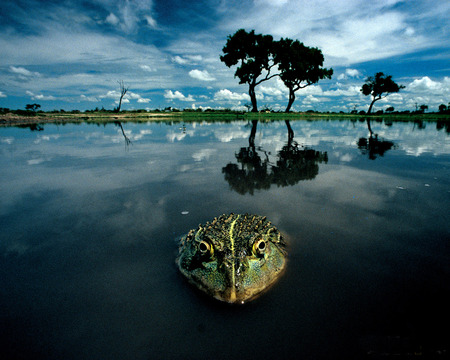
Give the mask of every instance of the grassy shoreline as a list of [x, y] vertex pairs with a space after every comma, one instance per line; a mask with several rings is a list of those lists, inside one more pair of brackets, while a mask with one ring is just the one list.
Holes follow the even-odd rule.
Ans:
[[99, 112], [79, 113], [37, 113], [26, 116], [9, 113], [0, 115], [0, 127], [53, 123], [63, 124], [68, 123], [102, 123], [125, 122], [172, 122], [217, 121], [252, 120], [270, 121], [293, 120], [360, 120], [371, 119], [375, 121], [400, 121], [404, 122], [417, 121], [450, 121], [450, 114], [431, 113], [427, 114], [373, 114], [369, 115], [334, 113], [261, 113], [219, 112], [220, 111], [209, 112], [129, 112], [125, 111], [120, 113]]

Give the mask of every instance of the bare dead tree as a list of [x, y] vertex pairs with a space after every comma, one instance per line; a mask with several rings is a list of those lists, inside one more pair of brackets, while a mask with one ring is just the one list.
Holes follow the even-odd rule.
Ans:
[[120, 112], [121, 108], [122, 101], [124, 97], [128, 90], [128, 87], [125, 87], [123, 80], [119, 80], [121, 81], [118, 81], [120, 88], [120, 93], [121, 93], [118, 106], [115, 110], [115, 112]]

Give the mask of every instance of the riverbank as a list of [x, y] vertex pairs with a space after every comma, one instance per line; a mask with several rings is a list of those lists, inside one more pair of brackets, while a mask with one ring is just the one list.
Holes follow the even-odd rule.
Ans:
[[151, 121], [162, 122], [219, 121], [250, 120], [272, 121], [283, 120], [359, 120], [372, 119], [378, 121], [450, 121], [450, 114], [441, 114], [437, 113], [423, 114], [376, 114], [366, 115], [338, 113], [313, 113], [309, 112], [303, 113], [257, 113], [225, 112], [216, 111], [210, 112], [129, 112], [125, 111], [120, 113], [101, 112], [71, 113], [48, 113], [42, 112], [26, 115], [20, 115], [9, 113], [0, 115], [0, 126], [27, 126], [35, 124], [57, 123], [58, 124], [88, 122], [99, 123], [122, 122], [147, 122]]

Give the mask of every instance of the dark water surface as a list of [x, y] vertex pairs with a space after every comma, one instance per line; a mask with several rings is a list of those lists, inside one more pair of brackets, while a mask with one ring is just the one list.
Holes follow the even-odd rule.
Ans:
[[[284, 121], [268, 123], [234, 123], [122, 124], [128, 145], [119, 125], [45, 125], [42, 131], [18, 128], [0, 128], [0, 358], [45, 359], [223, 359], [243, 358], [354, 359], [418, 355], [442, 358], [449, 355], [450, 253], [450, 136], [447, 128], [435, 123], [370, 123], [371, 136], [367, 122], [335, 121]], [[289, 243], [288, 269], [282, 279], [261, 298], [241, 306], [229, 306], [206, 298], [187, 285], [174, 264], [177, 250], [176, 239], [198, 225], [226, 212], [264, 214], [287, 236]]]

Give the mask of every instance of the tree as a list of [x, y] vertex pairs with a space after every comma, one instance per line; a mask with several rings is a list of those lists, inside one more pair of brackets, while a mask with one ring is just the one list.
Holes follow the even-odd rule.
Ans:
[[120, 93], [121, 93], [119, 101], [118, 107], [113, 110], [116, 112], [120, 112], [121, 108], [122, 101], [124, 97], [128, 90], [128, 87], [125, 87], [123, 80], [119, 81], [118, 81], [120, 88]]
[[366, 114], [370, 114], [373, 106], [375, 102], [385, 97], [391, 93], [395, 93], [400, 91], [405, 86], [396, 84], [392, 79], [392, 75], [386, 76], [383, 72], [378, 72], [373, 77], [371, 76], [366, 79], [366, 83], [362, 86], [361, 91], [365, 96], [372, 95], [372, 101]]
[[324, 58], [321, 51], [317, 48], [308, 47], [297, 40], [286, 39], [282, 39], [276, 43], [275, 50], [275, 63], [277, 63], [280, 73], [280, 77], [285, 85], [289, 90], [289, 100], [285, 112], [289, 112], [295, 100], [295, 92], [301, 89], [318, 82], [320, 79], [331, 78], [333, 73], [333, 69], [322, 68]]
[[445, 112], [447, 110], [447, 106], [444, 104], [440, 104], [439, 107], [439, 112]]
[[220, 56], [220, 60], [228, 67], [239, 64], [234, 75], [239, 78], [241, 84], [249, 84], [249, 94], [252, 105], [252, 112], [257, 112], [257, 103], [255, 89], [257, 85], [272, 78], [279, 74], [271, 74], [272, 67], [276, 65], [273, 59], [273, 46], [274, 44], [273, 37], [269, 35], [255, 34], [254, 30], [248, 33], [244, 29], [240, 29], [233, 35], [228, 36], [226, 44], [223, 49], [224, 55]]
[[428, 105], [422, 104], [421, 106], [420, 104], [420, 109], [422, 113], [426, 111], [428, 109]]
[[26, 106], [26, 110], [28, 110], [35, 111], [41, 107], [41, 105], [39, 104], [33, 103], [35, 104], [27, 104]]
[[384, 110], [388, 113], [392, 113], [394, 111], [394, 107], [391, 106], [385, 109], [387, 110]]

